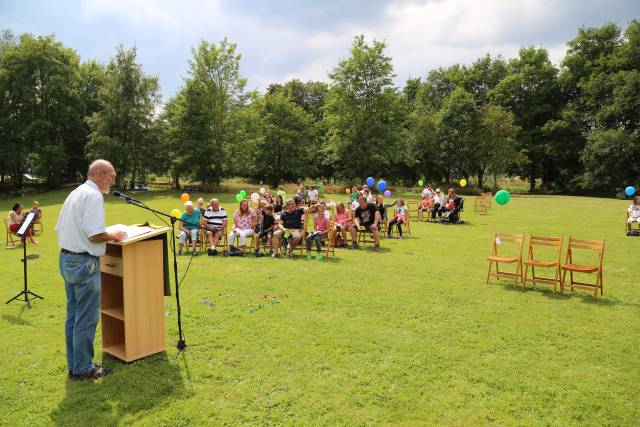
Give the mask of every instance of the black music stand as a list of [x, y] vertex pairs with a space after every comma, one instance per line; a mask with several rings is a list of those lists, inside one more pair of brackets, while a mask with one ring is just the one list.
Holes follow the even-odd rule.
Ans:
[[26, 249], [28, 232], [33, 228], [35, 218], [35, 214], [33, 212], [29, 212], [16, 234], [21, 238], [23, 249], [23, 260], [22, 258], [23, 266], [24, 289], [12, 298], [5, 302], [5, 305], [15, 300], [23, 301], [27, 303], [28, 308], [31, 308], [30, 301], [37, 298], [44, 299], [44, 298], [32, 292], [28, 289], [27, 270], [27, 260], [37, 258], [37, 254], [35, 257], [27, 257]]

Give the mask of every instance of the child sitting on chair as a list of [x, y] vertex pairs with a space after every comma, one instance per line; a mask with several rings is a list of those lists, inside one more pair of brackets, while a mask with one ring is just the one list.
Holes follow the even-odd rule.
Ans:
[[433, 201], [431, 197], [427, 196], [424, 196], [418, 209], [418, 211], [417, 215], [418, 221], [422, 221], [423, 213], [424, 212], [428, 213], [427, 214], [427, 219], [433, 205]]
[[387, 238], [391, 238], [392, 227], [396, 224], [399, 234], [399, 238], [402, 239], [402, 224], [407, 223], [408, 210], [405, 204], [403, 199], [399, 198], [397, 201], [397, 206], [394, 210], [394, 218], [388, 223], [388, 227]]
[[323, 257], [321, 249], [322, 239], [327, 236], [328, 232], [329, 221], [324, 214], [324, 209], [322, 205], [318, 204], [316, 207], [316, 213], [314, 219], [314, 231], [307, 236], [305, 241], [307, 253], [307, 259], [312, 259], [311, 248], [312, 242], [315, 242], [317, 253], [316, 259], [320, 261]]
[[640, 225], [640, 196], [634, 196], [633, 203], [629, 206], [627, 210], [629, 214], [627, 221], [627, 230], [630, 234], [633, 221]]
[[[273, 214], [273, 206], [269, 204], [266, 204], [261, 211], [261, 215], [259, 218], [259, 223], [257, 227], [257, 237], [255, 240], [255, 256], [259, 257], [264, 255], [260, 251], [260, 245], [261, 241], [265, 240], [271, 249], [272, 238], [275, 224], [275, 220]], [[273, 254], [273, 250], [270, 250], [270, 254]]]

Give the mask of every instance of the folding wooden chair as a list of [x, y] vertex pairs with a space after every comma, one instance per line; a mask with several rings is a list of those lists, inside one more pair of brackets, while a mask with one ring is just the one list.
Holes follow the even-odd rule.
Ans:
[[[561, 252], [563, 241], [563, 237], [549, 237], [531, 236], [529, 242], [529, 246], [527, 258], [524, 262], [525, 268], [524, 278], [522, 282], [523, 292], [529, 280], [535, 287], [538, 282], [553, 285], [553, 293], [555, 294], [557, 285], [561, 283], [560, 266], [561, 256]], [[536, 258], [534, 254], [534, 247], [538, 247], [543, 250], [541, 247], [551, 247], [556, 248], [554, 259], [545, 260]], [[535, 267], [548, 268], [554, 268], [554, 274], [553, 278], [547, 277], [535, 276]], [[531, 266], [532, 278], [528, 280], [528, 271]]]
[[[492, 247], [492, 255], [487, 258], [489, 262], [486, 283], [489, 283], [489, 276], [495, 276], [499, 281], [503, 276], [514, 278], [514, 287], [517, 285], [519, 277], [521, 280], [522, 270], [522, 254], [524, 239], [524, 234], [515, 234], [494, 232]], [[498, 246], [502, 247], [506, 245], [517, 248], [517, 255], [503, 256], [499, 254]], [[516, 264], [516, 269], [515, 273], [499, 271], [499, 263]], [[491, 270], [494, 262], [496, 266], [496, 272], [492, 274]]]
[[484, 197], [484, 201], [487, 209], [490, 209], [492, 206], [492, 196], [493, 198], [492, 192], [485, 192], [480, 195]]
[[15, 234], [10, 231], [10, 229], [7, 218], [3, 217], [6, 230], [6, 247], [10, 248], [14, 247], [20, 243], [20, 239]]
[[407, 215], [409, 219], [413, 219], [418, 220], [418, 210], [420, 206], [420, 202], [416, 200], [409, 199], [407, 201], [408, 215]]
[[[329, 222], [327, 235], [321, 238], [322, 244], [320, 252], [327, 256], [331, 255], [335, 256], [335, 238], [333, 230], [334, 226], [334, 221], [333, 216]], [[316, 247], [314, 242], [311, 246], [311, 251], [317, 251]], [[303, 246], [306, 250], [306, 241], [303, 241], [301, 246]]]
[[[360, 245], [364, 246], [368, 243], [370, 243], [374, 244], [375, 242], [372, 232], [368, 230], [361, 226], [357, 230], [357, 244]], [[380, 233], [380, 229], [378, 232]]]
[[[640, 233], [640, 224], [634, 221], [629, 226], [628, 222], [628, 219], [631, 218], [631, 213], [629, 213], [625, 208], [625, 220], [624, 227], [625, 235], [630, 235], [627, 233]], [[634, 224], [636, 224], [636, 228], [634, 231]]]
[[[406, 216], [406, 222], [403, 221], [402, 225], [401, 225], [403, 232], [403, 236], [405, 235], [409, 236], [411, 235], [410, 224], [410, 216]], [[394, 227], [392, 227], [392, 235], [396, 235], [400, 236], [398, 231], [397, 226], [394, 225]]]
[[487, 202], [485, 196], [481, 195], [475, 197], [474, 209], [474, 213], [482, 214], [486, 214], [487, 212]]
[[40, 217], [39, 217], [37, 222], [33, 224], [33, 232], [34, 236], [38, 233], [42, 234], [44, 232], [43, 221], [43, 217], [42, 219], [43, 214], [41, 209], [40, 212]]
[[[563, 293], [566, 281], [566, 273], [570, 272], [570, 286], [572, 291], [577, 288], [593, 291], [593, 298], [596, 302], [598, 291], [600, 288], [600, 294], [603, 295], [603, 279], [602, 264], [605, 244], [605, 240], [585, 240], [575, 239], [570, 236], [565, 261], [565, 265], [561, 267], [563, 271], [561, 286], [561, 294]], [[590, 265], [574, 263], [573, 256], [575, 250], [579, 251], [582, 250], [594, 252], [597, 257], [597, 265]], [[596, 274], [596, 280], [594, 284], [589, 283], [574, 281], [574, 273]]]

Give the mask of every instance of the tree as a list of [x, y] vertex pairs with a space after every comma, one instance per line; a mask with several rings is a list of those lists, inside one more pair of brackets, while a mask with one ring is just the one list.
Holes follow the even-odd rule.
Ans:
[[23, 173], [29, 170], [44, 178], [50, 188], [57, 186], [65, 175], [70, 158], [82, 152], [82, 146], [78, 141], [78, 130], [82, 125], [82, 118], [79, 108], [79, 101], [74, 85], [77, 79], [79, 58], [74, 50], [66, 48], [51, 36], [37, 38], [27, 34], [21, 36], [18, 44], [9, 33], [4, 32], [0, 50], [0, 136], [13, 147], [0, 163], [12, 176], [15, 187], [21, 187]]
[[106, 68], [104, 84], [99, 91], [100, 110], [94, 113], [88, 120], [91, 130], [90, 141], [86, 149], [89, 157], [102, 157], [110, 160], [118, 172], [118, 181], [121, 188], [125, 188], [125, 178], [130, 177], [131, 187], [140, 176], [145, 174], [151, 166], [155, 151], [158, 147], [150, 137], [156, 108], [159, 102], [159, 93], [158, 78], [144, 75], [141, 65], [136, 62], [136, 48], [126, 49], [122, 46], [118, 46], [115, 57], [110, 61]]
[[389, 172], [389, 168], [399, 163], [404, 153], [402, 145], [402, 123], [405, 113], [400, 96], [393, 86], [393, 69], [390, 58], [384, 54], [385, 44], [374, 40], [371, 45], [367, 44], [363, 36], [357, 36], [352, 45], [349, 58], [340, 61], [338, 65], [330, 74], [332, 82], [325, 108], [324, 123], [327, 130], [328, 141], [323, 150], [326, 162], [332, 165], [343, 177], [352, 178], [373, 175], [380, 176]]
[[514, 58], [507, 63], [508, 74], [491, 92], [491, 98], [493, 102], [513, 113], [516, 125], [521, 129], [517, 138], [518, 145], [517, 150], [522, 152], [526, 156], [528, 161], [514, 166], [512, 170], [530, 181], [530, 193], [535, 190], [536, 179], [541, 178], [545, 181], [549, 181], [557, 169], [552, 159], [547, 158], [548, 146], [548, 141], [544, 133], [543, 128], [548, 121], [556, 118], [562, 106], [562, 98], [559, 94], [559, 88], [557, 80], [558, 71], [549, 60], [548, 52], [542, 48], [527, 47], [520, 49], [518, 58]]
[[192, 49], [193, 58], [190, 62], [190, 77], [185, 81], [184, 96], [184, 113], [181, 126], [186, 133], [184, 138], [188, 143], [188, 149], [183, 154], [195, 171], [196, 177], [204, 183], [219, 183], [224, 173], [224, 169], [228, 159], [225, 157], [226, 145], [232, 146], [237, 142], [231, 140], [233, 115], [242, 104], [242, 96], [246, 81], [239, 73], [241, 55], [236, 54], [236, 45], [228, 42], [225, 37], [218, 45], [202, 40], [197, 48]]
[[277, 187], [282, 180], [288, 180], [295, 181], [308, 175], [312, 166], [311, 152], [316, 147], [308, 142], [313, 140], [313, 117], [300, 106], [281, 93], [267, 94], [253, 104], [252, 108], [257, 109], [260, 119], [259, 136], [256, 141], [254, 154], [255, 164], [254, 168], [256, 176], [266, 181], [273, 187]]
[[518, 129], [514, 124], [514, 119], [512, 113], [506, 111], [501, 108], [491, 104], [487, 104], [482, 108], [480, 123], [480, 131], [478, 140], [474, 147], [474, 165], [478, 179], [478, 188], [483, 189], [483, 177], [485, 172], [490, 171], [493, 175], [493, 185], [495, 191], [497, 184], [497, 174], [506, 171], [509, 166], [523, 162], [522, 155], [516, 150], [515, 141]]

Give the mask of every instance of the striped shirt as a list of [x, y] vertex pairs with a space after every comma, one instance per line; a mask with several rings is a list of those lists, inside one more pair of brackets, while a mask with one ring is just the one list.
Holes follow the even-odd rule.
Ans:
[[223, 227], [224, 222], [227, 218], [227, 214], [224, 208], [220, 207], [216, 212], [209, 206], [204, 213], [203, 216], [205, 220], [209, 226], [215, 229], [219, 229]]
[[94, 243], [88, 238], [105, 232], [105, 213], [103, 196], [94, 181], [88, 180], [71, 192], [63, 204], [55, 229], [59, 246], [64, 249], [77, 253], [86, 252], [94, 256], [105, 255], [106, 243]]

